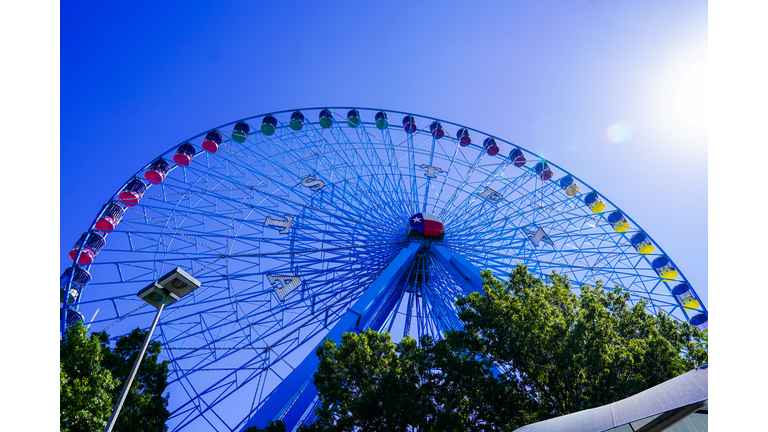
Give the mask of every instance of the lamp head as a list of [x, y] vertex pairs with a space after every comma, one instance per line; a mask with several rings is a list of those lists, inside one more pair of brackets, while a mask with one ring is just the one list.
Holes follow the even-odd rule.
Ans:
[[166, 306], [180, 299], [192, 291], [200, 287], [201, 283], [196, 279], [178, 267], [172, 271], [161, 277], [158, 281], [154, 282], [139, 292], [137, 296], [141, 298], [154, 307], [159, 309], [164, 300]]

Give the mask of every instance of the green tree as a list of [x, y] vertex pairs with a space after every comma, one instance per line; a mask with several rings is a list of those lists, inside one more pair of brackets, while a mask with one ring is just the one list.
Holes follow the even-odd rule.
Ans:
[[463, 348], [461, 339], [452, 334], [444, 340], [434, 341], [429, 337], [423, 337], [418, 345], [413, 338], [407, 337], [397, 344], [392, 343], [389, 335], [368, 330], [360, 334], [345, 333], [339, 346], [333, 341], [327, 340], [316, 350], [321, 362], [313, 379], [322, 403], [316, 412], [317, 420], [307, 431], [348, 431], [352, 430], [401, 431], [417, 429], [423, 431], [477, 431], [494, 430], [494, 425], [515, 426], [527, 402], [515, 388], [509, 386], [496, 376], [492, 362]]
[[420, 430], [427, 431], [478, 430], [510, 430], [528, 423], [616, 401], [707, 363], [707, 352], [699, 331], [664, 314], [651, 315], [642, 301], [630, 306], [628, 293], [620, 288], [608, 292], [599, 282], [597, 288], [583, 287], [579, 297], [572, 292], [567, 278], [553, 273], [550, 286], [533, 276], [525, 266], [517, 266], [506, 283], [494, 278], [490, 271], [483, 272], [483, 293], [474, 293], [458, 299], [459, 317], [467, 324], [463, 330], [450, 332], [439, 342], [424, 337], [418, 346], [411, 337], [394, 344], [388, 335], [369, 331], [359, 334], [344, 334], [340, 344], [327, 340], [316, 350], [320, 363], [314, 378], [322, 405], [317, 411], [318, 420], [305, 431], [375, 430], [380, 431]]
[[87, 330], [80, 322], [75, 325], [68, 327], [60, 343], [60, 430], [70, 432], [89, 432], [103, 429], [108, 421], [113, 405], [113, 390], [118, 387], [119, 382], [114, 378], [109, 370], [104, 369], [101, 365], [103, 357], [102, 345], [94, 338], [87, 338]]
[[[158, 362], [158, 358], [161, 351], [161, 344], [157, 341], [151, 341], [144, 356], [121, 410], [113, 431], [118, 432], [164, 432], [168, 430], [165, 424], [170, 414], [167, 409], [168, 401], [168, 394], [163, 395], [167, 386], [168, 367], [169, 361]], [[120, 386], [114, 391], [114, 400], [116, 401], [143, 345], [147, 332], [137, 328], [130, 333], [119, 338], [116, 343], [114, 348], [110, 348], [108, 336], [105, 332], [94, 333], [92, 337], [96, 338], [100, 341], [104, 355], [102, 365], [112, 372], [113, 376], [120, 381]]]
[[[70, 432], [103, 430], [108, 420], [143, 343], [147, 332], [136, 329], [128, 335], [121, 336], [116, 343], [114, 349], [110, 347], [108, 336], [105, 332], [93, 333], [88, 337], [86, 328], [80, 322], [67, 328], [60, 345], [60, 430]], [[147, 351], [123, 405], [113, 431], [154, 432], [163, 432], [167, 430], [165, 423], [169, 415], [167, 408], [167, 394], [163, 395], [167, 385], [168, 361], [157, 363], [161, 348], [159, 342], [154, 341], [149, 344]]]
[[424, 430], [434, 413], [425, 399], [421, 381], [424, 357], [413, 339], [407, 338], [397, 345], [391, 342], [389, 334], [367, 331], [361, 334], [351, 333], [344, 334], [340, 346], [331, 340], [325, 340], [317, 351], [320, 361], [314, 380], [322, 403], [317, 412], [318, 418], [312, 428], [322, 430], [351, 430], [356, 426], [365, 430], [400, 430], [410, 424]]
[[255, 426], [248, 427], [242, 432], [286, 432], [285, 424], [282, 421], [279, 420], [275, 421], [270, 421], [269, 424], [262, 429]]
[[646, 310], [647, 303], [643, 301], [630, 305], [628, 292], [618, 287], [612, 291], [603, 289], [599, 281], [596, 287], [583, 286], [578, 297], [572, 291], [567, 277], [553, 273], [550, 286], [533, 276], [525, 266], [517, 266], [507, 284], [493, 277], [489, 270], [484, 271], [484, 294], [473, 293], [458, 300], [457, 305], [461, 307], [459, 317], [466, 324], [463, 332], [468, 342], [465, 346], [488, 357], [505, 370], [504, 378], [511, 385], [525, 390], [525, 394], [538, 406], [530, 420], [548, 418], [602, 405], [625, 398], [707, 363], [707, 353], [702, 333], [687, 323], [682, 323], [663, 313], [653, 315]]

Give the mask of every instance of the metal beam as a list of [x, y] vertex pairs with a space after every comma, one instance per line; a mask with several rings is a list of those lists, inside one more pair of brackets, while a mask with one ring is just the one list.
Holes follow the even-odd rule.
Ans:
[[480, 274], [480, 270], [463, 257], [457, 254], [451, 254], [444, 245], [434, 244], [431, 250], [438, 261], [448, 272], [456, 280], [462, 285], [466, 292], [482, 291], [483, 279]]

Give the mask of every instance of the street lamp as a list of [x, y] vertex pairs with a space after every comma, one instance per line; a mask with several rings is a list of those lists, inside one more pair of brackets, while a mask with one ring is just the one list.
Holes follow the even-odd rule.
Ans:
[[160, 314], [165, 306], [179, 300], [190, 292], [200, 287], [201, 283], [196, 279], [178, 267], [168, 273], [139, 292], [137, 296], [158, 310], [151, 327], [146, 337], [140, 352], [134, 364], [131, 372], [125, 384], [115, 407], [104, 431], [110, 432], [113, 428], [128, 392], [131, 386], [139, 366], [143, 358], [154, 330], [159, 320]]

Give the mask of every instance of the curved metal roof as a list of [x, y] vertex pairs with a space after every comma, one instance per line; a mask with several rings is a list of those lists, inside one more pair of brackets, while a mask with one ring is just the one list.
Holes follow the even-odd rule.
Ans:
[[[599, 432], [613, 430], [642, 432], [661, 430], [672, 431], [676, 429], [673, 425], [694, 413], [707, 412], [700, 409], [706, 405], [708, 398], [708, 366], [702, 366], [623, 400], [599, 407], [585, 410], [517, 428], [515, 432]], [[706, 418], [694, 418], [692, 422], [704, 424], [704, 429], [700, 429], [694, 424], [684, 430], [706, 430]]]

